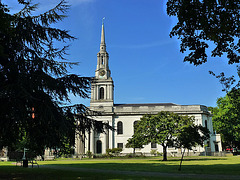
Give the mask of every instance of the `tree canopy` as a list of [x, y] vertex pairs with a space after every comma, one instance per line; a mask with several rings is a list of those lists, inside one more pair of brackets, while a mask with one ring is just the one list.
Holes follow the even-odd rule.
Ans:
[[181, 170], [182, 160], [183, 160], [184, 154], [186, 149], [191, 150], [198, 145], [202, 146], [204, 145], [204, 141], [208, 140], [210, 137], [210, 133], [208, 129], [207, 128], [200, 125], [196, 125], [192, 123], [182, 129], [182, 132], [178, 135], [176, 143], [176, 147], [181, 148], [183, 149], [182, 156], [180, 164], [179, 170]]
[[[240, 1], [224, 0], [210, 0], [212, 1], [204, 0], [167, 0], [167, 14], [170, 16], [176, 16], [178, 20], [177, 24], [173, 27], [170, 33], [170, 37], [176, 36], [181, 40], [180, 49], [181, 52], [189, 52], [189, 54], [185, 56], [184, 61], [192, 63], [195, 65], [199, 65], [208, 61], [208, 57], [207, 51], [209, 47], [211, 51], [211, 56], [216, 57], [221, 57], [226, 55], [229, 64], [239, 63], [240, 57], [240, 30], [239, 26], [240, 22]], [[227, 86], [231, 85], [234, 78], [232, 76], [225, 79], [224, 72], [217, 77], [221, 80], [220, 82]], [[237, 85], [239, 88], [239, 81]], [[237, 67], [238, 72], [240, 71]]]
[[217, 132], [217, 133], [221, 134], [221, 139], [223, 143], [223, 146], [228, 146], [232, 147], [237, 146], [235, 147], [240, 147], [240, 118], [240, 114], [239, 110], [240, 106], [240, 91], [239, 89], [237, 90], [233, 90], [228, 93], [225, 97], [222, 97], [217, 100], [217, 107], [213, 108], [211, 108], [213, 115], [213, 127]]
[[[47, 147], [61, 147], [67, 138], [72, 146], [74, 142], [75, 129], [85, 128], [87, 120], [87, 129], [96, 127], [94, 120], [90, 120], [86, 118], [86, 114], [87, 108], [83, 105], [66, 106], [66, 102], [70, 102], [69, 94], [71, 93], [76, 96], [87, 98], [90, 91], [90, 86], [91, 78], [69, 73], [67, 69], [78, 63], [70, 63], [66, 58], [66, 52], [68, 44], [60, 48], [56, 46], [57, 41], [64, 43], [75, 39], [75, 37], [71, 36], [67, 30], [62, 30], [57, 28], [51, 27], [52, 24], [62, 20], [65, 16], [64, 14], [69, 7], [64, 0], [61, 0], [59, 4], [54, 8], [42, 14], [34, 16], [30, 14], [37, 9], [37, 5], [32, 5], [30, 1], [18, 0], [19, 4], [25, 6], [18, 13], [12, 14], [6, 5], [0, 2], [0, 79], [0, 148], [6, 145], [9, 149], [14, 148], [14, 146], [25, 138], [27, 148], [36, 151], [39, 155]], [[81, 123], [76, 123], [76, 116], [80, 116], [78, 118]]]
[[182, 137], [186, 135], [193, 135], [188, 131], [190, 127], [191, 128], [197, 130], [193, 132], [199, 133], [199, 126], [193, 125], [194, 121], [193, 117], [179, 115], [175, 113], [162, 111], [156, 115], [152, 115], [148, 114], [144, 115], [136, 125], [136, 129], [132, 138], [127, 142], [132, 144], [134, 148], [134, 142], [138, 142], [136, 146], [140, 146], [140, 141], [144, 146], [144, 144], [155, 143], [162, 145], [163, 149], [163, 160], [167, 160], [167, 147], [171, 146], [176, 147], [191, 148], [188, 146], [194, 146], [197, 144], [201, 145], [205, 139], [201, 139], [202, 135], [196, 134], [200, 136], [193, 136], [201, 138], [195, 140], [189, 137], [185, 142]]

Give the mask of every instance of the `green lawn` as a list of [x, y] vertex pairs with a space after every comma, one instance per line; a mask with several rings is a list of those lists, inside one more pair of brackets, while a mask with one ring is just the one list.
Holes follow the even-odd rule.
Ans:
[[[236, 156], [232, 157], [188, 157], [183, 161], [182, 170], [181, 172], [178, 171], [178, 167], [180, 162], [179, 159], [175, 159], [171, 158], [166, 162], [161, 161], [161, 157], [155, 158], [133, 159], [94, 159], [72, 160], [67, 160], [63, 159], [52, 161], [39, 161], [40, 168], [29, 168], [17, 167], [11, 162], [0, 162], [0, 179], [154, 179], [153, 177], [145, 176], [147, 177], [136, 175], [122, 175], [111, 172], [106, 173], [100, 172], [94, 173], [96, 172], [78, 171], [64, 170], [64, 167], [72, 167], [72, 169], [81, 168], [93, 169], [127, 171], [152, 172], [174, 173], [187, 174], [213, 174], [217, 175], [221, 174], [236, 175], [240, 175], [240, 156]], [[49, 165], [56, 166], [60, 169], [53, 169], [46, 167]], [[45, 164], [44, 168], [40, 166]], [[159, 179], [159, 177], [155, 177], [155, 179]], [[170, 179], [169, 177], [166, 179]]]

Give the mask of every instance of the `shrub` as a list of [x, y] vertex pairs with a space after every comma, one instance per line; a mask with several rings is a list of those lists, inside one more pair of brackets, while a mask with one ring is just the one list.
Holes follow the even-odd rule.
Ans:
[[107, 155], [112, 155], [110, 154], [118, 155], [122, 150], [122, 148], [113, 148], [111, 149], [107, 149], [106, 152]]
[[92, 152], [88, 151], [87, 150], [86, 154], [88, 158], [92, 158]]
[[156, 150], [152, 150], [151, 149], [150, 154], [155, 156], [159, 154], [160, 153]]

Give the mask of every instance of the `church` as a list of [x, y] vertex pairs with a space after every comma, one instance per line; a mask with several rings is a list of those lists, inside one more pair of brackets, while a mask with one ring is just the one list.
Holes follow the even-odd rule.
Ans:
[[[122, 153], [124, 154], [133, 152], [133, 148], [125, 148], [127, 141], [134, 134], [134, 124], [145, 114], [156, 114], [161, 111], [167, 111], [177, 113], [181, 115], [195, 116], [195, 124], [201, 125], [208, 128], [210, 131], [210, 138], [206, 143], [205, 147], [200, 147], [193, 148], [192, 153], [196, 154], [206, 153], [204, 152], [213, 153], [222, 151], [220, 135], [215, 133], [214, 133], [212, 125], [212, 116], [207, 107], [202, 105], [180, 105], [172, 103], [160, 103], [128, 104], [114, 104], [114, 82], [111, 76], [111, 72], [109, 66], [109, 55], [106, 49], [104, 26], [103, 22], [101, 33], [100, 51], [97, 54], [97, 65], [94, 78], [93, 78], [91, 86], [91, 94], [90, 109], [96, 111], [100, 111], [101, 115], [94, 117], [95, 120], [107, 123], [116, 129], [115, 131], [108, 131], [104, 133], [100, 133], [92, 131], [87, 135], [83, 145], [79, 137], [76, 136], [75, 155], [85, 154], [88, 150], [94, 154], [105, 154], [107, 149], [118, 148], [122, 148]], [[149, 143], [149, 144], [140, 149], [136, 149], [136, 152], [146, 154], [150, 154], [151, 150], [155, 150], [161, 154], [163, 151], [162, 146], [155, 143]], [[181, 152], [181, 149], [177, 149], [173, 147], [168, 147], [167, 152], [173, 155]]]

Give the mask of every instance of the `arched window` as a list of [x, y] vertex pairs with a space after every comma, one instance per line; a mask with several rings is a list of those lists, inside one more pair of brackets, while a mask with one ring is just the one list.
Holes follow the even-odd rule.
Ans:
[[205, 120], [205, 127], [208, 128], [207, 124], [207, 120]]
[[134, 121], [133, 125], [134, 133], [135, 133], [137, 122], [138, 124], [138, 121]]
[[104, 99], [104, 88], [102, 86], [100, 89], [100, 98], [98, 99]]
[[101, 58], [101, 64], [104, 65], [104, 59], [102, 55]]
[[117, 124], [117, 134], [123, 134], [123, 124], [120, 120]]

